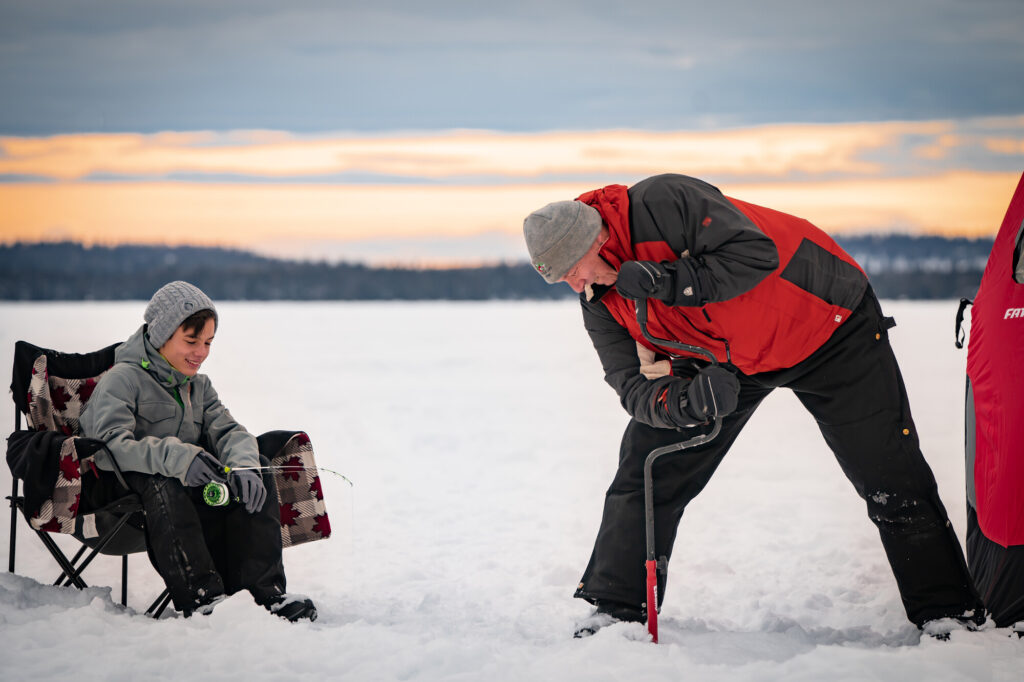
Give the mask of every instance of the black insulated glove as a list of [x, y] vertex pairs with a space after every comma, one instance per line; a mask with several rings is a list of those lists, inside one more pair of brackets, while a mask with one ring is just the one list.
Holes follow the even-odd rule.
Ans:
[[634, 300], [652, 298], [668, 302], [674, 296], [674, 280], [672, 275], [666, 267], [659, 263], [651, 261], [626, 261], [621, 265], [615, 286], [620, 295], [626, 298]]
[[201, 486], [213, 481], [224, 482], [225, 480], [221, 463], [211, 454], [201, 450], [193, 459], [186, 472], [184, 479], [185, 485], [190, 487]]
[[257, 472], [250, 470], [241, 470], [239, 471], [232, 471], [229, 480], [229, 485], [235, 497], [239, 499], [245, 506], [247, 512], [251, 514], [261, 509], [267, 496], [267, 492], [261, 477]]
[[687, 404], [685, 410], [700, 420], [705, 421], [730, 414], [737, 408], [740, 387], [738, 379], [728, 370], [715, 366], [702, 368], [693, 378], [686, 392]]

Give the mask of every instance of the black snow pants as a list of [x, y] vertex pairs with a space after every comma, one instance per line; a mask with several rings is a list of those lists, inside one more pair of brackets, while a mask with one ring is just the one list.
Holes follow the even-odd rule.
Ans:
[[[202, 500], [202, 487], [186, 487], [176, 478], [126, 471], [123, 475], [128, 487], [140, 496], [143, 505], [148, 553], [151, 562], [166, 584], [176, 609], [188, 614], [222, 594], [230, 595], [243, 589], [249, 590], [258, 604], [264, 604], [274, 596], [285, 592], [286, 582], [283, 565], [280, 517], [274, 478], [269, 471], [263, 471], [263, 482], [267, 489], [267, 498], [261, 510], [249, 515], [243, 504], [233, 501], [223, 507], [211, 507]], [[111, 472], [104, 472], [82, 491], [88, 505], [98, 507], [124, 496], [124, 490]], [[261, 463], [266, 466], [270, 462], [261, 456]]]
[[[903, 381], [886, 332], [895, 322], [883, 317], [878, 300], [869, 288], [856, 310], [822, 347], [798, 365], [782, 371], [738, 376], [741, 387], [737, 411], [724, 418], [719, 436], [709, 443], [657, 460], [653, 468], [656, 556], [670, 558], [680, 518], [687, 504], [704, 488], [722, 459], [762, 400], [776, 387], [789, 387], [812, 415], [846, 475], [866, 504], [868, 515], [877, 527], [909, 619], [915, 624], [981, 607], [961, 549], [938, 495], [935, 479], [921, 452]], [[684, 440], [694, 434], [650, 427], [632, 419], [622, 439], [618, 469], [605, 498], [603, 516], [594, 549], [575, 596], [591, 602], [607, 600], [646, 608], [645, 537], [643, 463], [650, 450]], [[664, 598], [666, 574], [659, 571], [659, 600]]]

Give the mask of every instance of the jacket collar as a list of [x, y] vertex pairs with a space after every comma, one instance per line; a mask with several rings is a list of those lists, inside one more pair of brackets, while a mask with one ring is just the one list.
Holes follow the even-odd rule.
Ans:
[[635, 259], [630, 230], [628, 188], [623, 185], [611, 185], [582, 194], [576, 199], [595, 208], [601, 215], [603, 221], [609, 230], [609, 239], [602, 247], [600, 253], [602, 258], [617, 269], [626, 261]]
[[[628, 188], [618, 183], [581, 194], [577, 200], [587, 204], [598, 210], [604, 223], [609, 228], [609, 238], [600, 251], [600, 257], [618, 270], [624, 261], [635, 260], [630, 233]], [[614, 287], [601, 285], [594, 285], [591, 302], [599, 301]]]

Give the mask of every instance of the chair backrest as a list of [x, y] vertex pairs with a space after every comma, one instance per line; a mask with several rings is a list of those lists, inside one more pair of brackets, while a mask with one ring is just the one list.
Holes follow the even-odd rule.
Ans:
[[79, 417], [98, 380], [114, 363], [115, 344], [90, 354], [69, 354], [39, 347], [19, 340], [16, 344], [11, 388], [18, 411], [15, 427], [19, 426], [20, 414], [24, 414], [31, 429], [38, 431], [54, 431], [69, 436], [60, 446], [56, 480], [50, 496], [29, 520], [30, 525], [37, 530], [61, 533], [74, 533], [82, 489], [81, 462], [75, 442], [80, 434]]
[[19, 340], [16, 344], [11, 388], [18, 410], [26, 416], [30, 428], [40, 431], [49, 430], [61, 432], [69, 436], [80, 436], [79, 418], [99, 379], [114, 363], [115, 344], [89, 354], [70, 354], [39, 347]]

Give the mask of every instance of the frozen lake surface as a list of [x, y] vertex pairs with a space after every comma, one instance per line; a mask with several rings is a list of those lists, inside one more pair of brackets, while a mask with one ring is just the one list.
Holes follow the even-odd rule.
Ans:
[[[16, 575], [0, 572], [0, 678], [31, 680], [243, 679], [458, 680], [929, 680], [1018, 680], [1024, 678], [1024, 642], [997, 630], [954, 633], [948, 643], [925, 638], [906, 619], [876, 531], [810, 417], [788, 391], [777, 391], [762, 405], [706, 489], [688, 509], [680, 528], [660, 623], [661, 645], [649, 644], [643, 624], [618, 624], [587, 640], [572, 640], [573, 623], [591, 608], [571, 596], [590, 553], [627, 417], [604, 378], [574, 302], [493, 303], [223, 303], [212, 355], [203, 367], [234, 416], [252, 432], [298, 428], [310, 433], [319, 464], [347, 474], [354, 487], [329, 474], [322, 479], [334, 533], [331, 539], [285, 550], [289, 589], [311, 595], [321, 611], [317, 622], [293, 625], [270, 616], [244, 593], [227, 600], [209, 617], [150, 619], [140, 614], [163, 586], [143, 555], [132, 556], [128, 611], [119, 607], [119, 560], [100, 558], [85, 572], [86, 581], [115, 586], [80, 591], [49, 586], [58, 571], [21, 520]], [[890, 335], [904, 374], [924, 450], [959, 538], [965, 540], [963, 402], [966, 353], [952, 346], [955, 302], [882, 302], [899, 324]], [[70, 352], [87, 352], [126, 338], [139, 326], [145, 303], [0, 304], [0, 357], [11, 358], [15, 339]], [[13, 427], [13, 402], [0, 400], [0, 423]], [[10, 472], [0, 466], [0, 489], [9, 494]], [[7, 547], [8, 523], [3, 522], [0, 540]]]

